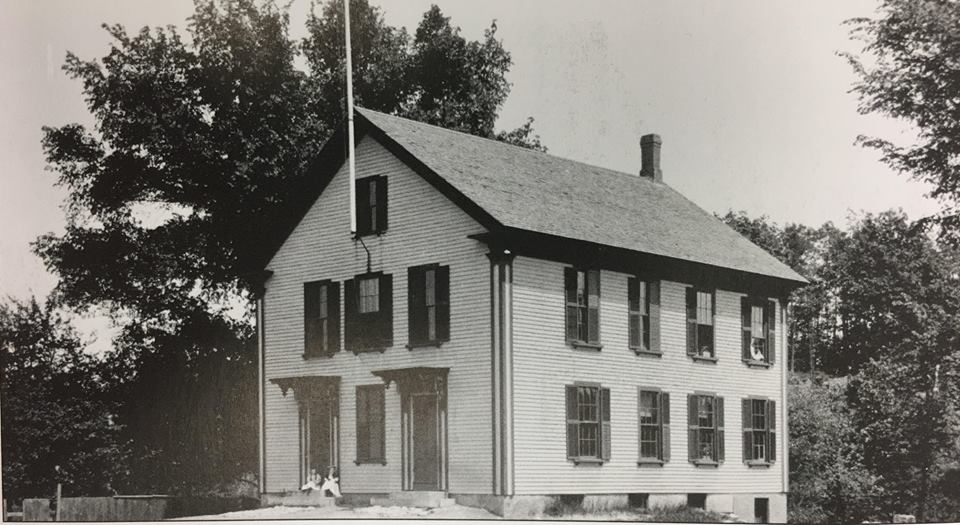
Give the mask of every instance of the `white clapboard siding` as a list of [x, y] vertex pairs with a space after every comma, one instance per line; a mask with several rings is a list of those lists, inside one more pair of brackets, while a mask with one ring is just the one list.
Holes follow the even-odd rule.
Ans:
[[[491, 392], [489, 268], [485, 245], [466, 237], [484, 231], [482, 227], [369, 136], [357, 147], [357, 178], [379, 175], [388, 177], [389, 229], [381, 236], [364, 237], [372, 256], [372, 268], [393, 275], [393, 346], [382, 353], [355, 355], [344, 350], [332, 358], [303, 359], [303, 282], [327, 279], [342, 282], [365, 271], [366, 255], [359, 242], [351, 241], [349, 229], [348, 175], [343, 167], [267, 266], [274, 273], [265, 286], [266, 445], [266, 492], [276, 492], [298, 488], [299, 466], [298, 410], [292, 392], [285, 398], [270, 378], [306, 375], [341, 376], [340, 443], [341, 484], [344, 492], [384, 492], [401, 490], [400, 405], [395, 384], [386, 391], [386, 465], [355, 465], [355, 386], [381, 382], [371, 370], [423, 366], [449, 367], [448, 392], [449, 491], [455, 493], [489, 493], [492, 482]], [[407, 267], [437, 262], [450, 267], [450, 341], [437, 348], [407, 349]]]
[[[742, 462], [741, 397], [764, 396], [776, 400], [779, 413], [784, 407], [781, 394], [783, 348], [778, 345], [776, 366], [770, 369], [749, 369], [741, 360], [740, 294], [721, 290], [717, 292], [716, 336], [718, 363], [695, 363], [685, 353], [685, 290], [682, 283], [663, 282], [661, 289], [661, 358], [635, 355], [628, 345], [627, 275], [603, 270], [601, 277], [601, 350], [579, 350], [565, 344], [563, 264], [518, 256], [514, 263], [514, 312], [515, 474], [517, 494], [609, 493], [690, 493], [785, 492], [782, 479], [783, 443], [783, 417], [778, 413], [777, 464], [768, 468], [749, 468]], [[602, 465], [576, 465], [566, 460], [564, 386], [575, 381], [595, 381], [611, 389], [612, 460]], [[687, 394], [697, 390], [714, 392], [725, 398], [725, 439], [726, 461], [718, 468], [696, 467], [687, 461]], [[637, 386], [657, 387], [671, 394], [671, 461], [662, 467], [637, 466], [638, 450]], [[778, 306], [778, 336], [782, 330]]]

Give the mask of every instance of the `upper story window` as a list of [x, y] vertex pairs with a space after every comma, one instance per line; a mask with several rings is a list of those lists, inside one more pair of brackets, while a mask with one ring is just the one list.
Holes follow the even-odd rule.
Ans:
[[408, 268], [408, 317], [409, 346], [437, 345], [441, 342], [449, 340], [449, 266], [428, 265]]
[[374, 351], [382, 351], [393, 344], [393, 333], [392, 302], [393, 296], [392, 275], [379, 273], [362, 274], [345, 282], [344, 304], [345, 308], [345, 346], [353, 352]]
[[340, 350], [340, 304], [339, 283], [328, 281], [305, 282], [303, 286], [304, 302], [304, 357], [311, 357], [331, 355]]
[[357, 235], [381, 234], [387, 230], [387, 182], [388, 178], [381, 176], [372, 176], [356, 180]]
[[566, 336], [567, 341], [575, 345], [600, 347], [600, 324], [599, 317], [600, 295], [600, 270], [583, 270], [567, 267], [565, 271]]
[[714, 334], [715, 308], [715, 293], [711, 291], [689, 287], [686, 292], [687, 332], [687, 354], [697, 358], [716, 360]]
[[639, 463], [651, 462], [658, 463], [669, 461], [670, 453], [670, 434], [669, 430], [670, 416], [669, 394], [658, 390], [640, 388], [639, 393], [638, 405], [639, 433]]
[[742, 400], [743, 453], [744, 461], [748, 463], [755, 463], [768, 464], [774, 462], [776, 458], [776, 412], [775, 401], [771, 400], [754, 398], [746, 398]]
[[724, 461], [725, 452], [724, 441], [724, 407], [723, 398], [712, 394], [688, 394], [688, 459], [695, 464], [716, 464]]
[[602, 462], [610, 459], [611, 438], [610, 423], [610, 390], [595, 384], [575, 384], [565, 386], [567, 433], [567, 457], [575, 462]]
[[769, 364], [774, 362], [776, 341], [775, 332], [775, 302], [764, 299], [749, 297], [742, 297], [741, 302], [742, 342], [742, 358], [749, 364]]

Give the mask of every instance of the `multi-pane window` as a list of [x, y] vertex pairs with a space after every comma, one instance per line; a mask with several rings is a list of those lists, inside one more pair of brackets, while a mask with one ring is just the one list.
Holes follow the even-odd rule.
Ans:
[[391, 274], [367, 273], [356, 277], [345, 282], [344, 304], [345, 308], [345, 342], [347, 349], [356, 352], [376, 350], [381, 351], [392, 345], [393, 338], [392, 299], [393, 291]]
[[742, 402], [744, 461], [769, 463], [775, 461], [776, 451], [776, 414], [775, 401], [771, 400], [754, 398], [745, 398]]
[[384, 384], [364, 385], [356, 387], [357, 429], [357, 463], [380, 463], [385, 462], [385, 429]]
[[652, 351], [651, 344], [650, 283], [635, 277], [628, 277], [629, 342], [630, 348], [646, 351]]
[[319, 281], [304, 283], [304, 355], [308, 357], [330, 355], [339, 350], [340, 341], [339, 332], [339, 284], [328, 281]]
[[575, 343], [599, 344], [600, 271], [596, 270], [582, 270], [571, 268], [565, 268], [566, 327], [566, 337], [568, 342]]
[[387, 230], [387, 177], [375, 176], [358, 179], [356, 183], [357, 235], [379, 234]]
[[688, 288], [686, 294], [687, 326], [687, 353], [692, 356], [711, 359], [715, 358], [714, 331], [714, 320], [715, 314], [714, 295], [712, 291], [701, 290], [694, 288]]
[[639, 389], [639, 452], [640, 462], [649, 461], [663, 462], [669, 460], [670, 445], [669, 436], [669, 394], [656, 390], [649, 390]]
[[567, 458], [577, 461], [603, 461], [609, 459], [611, 437], [610, 432], [610, 410], [609, 389], [594, 385], [567, 385], [566, 390], [567, 438]]
[[724, 461], [723, 398], [710, 394], [690, 394], [688, 398], [688, 452], [690, 461], [696, 463], [718, 463]]
[[775, 302], [764, 299], [743, 296], [741, 304], [742, 334], [742, 348], [743, 360], [752, 363], [774, 363], [776, 342], [775, 333]]
[[408, 268], [408, 277], [409, 344], [414, 345], [427, 345], [449, 340], [449, 266], [428, 265]]
[[379, 311], [379, 278], [374, 277], [372, 278], [363, 278], [359, 280], [359, 313], [371, 313]]

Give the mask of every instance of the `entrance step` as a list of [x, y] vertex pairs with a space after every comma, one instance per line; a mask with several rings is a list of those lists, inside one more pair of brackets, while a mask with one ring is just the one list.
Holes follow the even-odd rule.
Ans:
[[446, 493], [442, 491], [403, 491], [399, 492], [394, 492], [385, 497], [377, 497], [371, 498], [371, 505], [388, 506], [401, 506], [431, 508], [444, 507], [450, 506], [455, 504], [455, 500], [447, 497]]
[[337, 498], [325, 496], [319, 491], [312, 491], [308, 492], [289, 492], [281, 494], [263, 494], [261, 501], [261, 506], [302, 506], [331, 507], [336, 505]]

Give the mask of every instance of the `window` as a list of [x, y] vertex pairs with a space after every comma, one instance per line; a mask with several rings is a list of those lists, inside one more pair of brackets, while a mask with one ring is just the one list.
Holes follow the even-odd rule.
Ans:
[[693, 357], [712, 360], [716, 359], [714, 343], [714, 319], [715, 315], [714, 292], [692, 288], [687, 288], [686, 297], [687, 323], [687, 353]]
[[742, 400], [743, 452], [744, 461], [748, 463], [763, 463], [768, 464], [774, 462], [776, 458], [776, 414], [775, 401], [757, 398], [746, 398]]
[[332, 281], [304, 282], [304, 357], [327, 356], [340, 350], [340, 305], [339, 284]]
[[362, 385], [356, 387], [357, 429], [357, 454], [356, 463], [380, 463], [385, 464], [385, 433], [384, 422], [385, 418], [384, 399], [384, 384], [376, 385]]
[[763, 299], [748, 297], [742, 297], [741, 302], [742, 336], [742, 359], [749, 364], [758, 364], [762, 363], [769, 364], [774, 362], [776, 341], [775, 334], [775, 302]]
[[724, 407], [723, 398], [712, 394], [689, 394], [688, 399], [688, 452], [689, 460], [696, 464], [716, 464], [724, 461], [724, 440], [723, 417]]
[[359, 280], [359, 313], [375, 313], [379, 311], [379, 277], [373, 277], [371, 278], [364, 278]]
[[576, 463], [581, 462], [602, 462], [610, 459], [610, 396], [608, 388], [602, 388], [598, 385], [575, 384], [566, 386], [567, 440], [567, 457]]
[[436, 345], [443, 341], [449, 341], [449, 266], [430, 265], [408, 268], [408, 326], [409, 346]]
[[360, 275], [345, 282], [344, 304], [345, 310], [345, 343], [347, 348], [355, 353], [369, 351], [382, 351], [393, 344], [392, 301], [393, 288], [391, 275], [378, 273]]
[[572, 268], [565, 268], [566, 325], [566, 340], [575, 345], [600, 347], [599, 331], [600, 271], [596, 270], [580, 270]]
[[357, 179], [356, 185], [357, 235], [381, 234], [387, 230], [387, 178], [382, 176], [376, 176]]
[[656, 390], [647, 390], [640, 388], [639, 393], [639, 463], [660, 463], [669, 461], [670, 452], [669, 413], [670, 415], [669, 394]]

